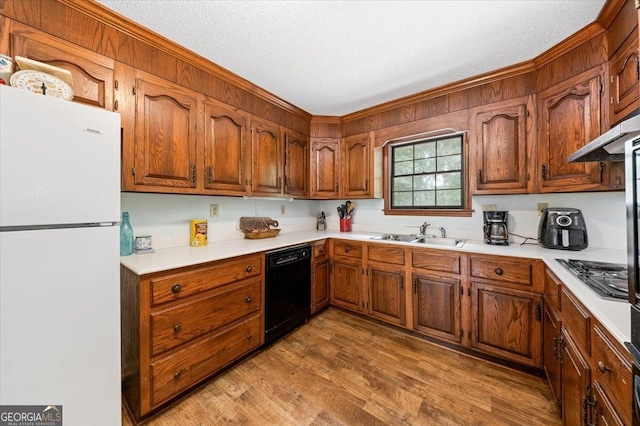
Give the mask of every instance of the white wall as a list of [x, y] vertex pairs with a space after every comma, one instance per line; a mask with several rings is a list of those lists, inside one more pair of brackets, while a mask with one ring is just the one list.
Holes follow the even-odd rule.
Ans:
[[[419, 225], [426, 221], [436, 227], [445, 227], [447, 236], [470, 239], [482, 239], [482, 229], [483, 225], [482, 204], [496, 204], [498, 210], [509, 210], [508, 228], [510, 232], [528, 237], [537, 238], [539, 219], [537, 212], [537, 203], [546, 202], [551, 207], [570, 207], [580, 209], [585, 217], [590, 247], [626, 249], [626, 233], [625, 200], [623, 191], [600, 193], [552, 194], [482, 196], [473, 197], [472, 204], [474, 211], [471, 217], [462, 218], [429, 216], [385, 216], [382, 211], [383, 207], [383, 200], [355, 200], [356, 208], [352, 227], [353, 231], [403, 233], [417, 232]], [[338, 230], [339, 224], [336, 208], [340, 202], [336, 201], [322, 201], [319, 208], [325, 211], [329, 229]], [[520, 243], [523, 239], [511, 236], [510, 241]]]
[[[339, 230], [336, 207], [345, 201], [289, 201], [280, 199], [260, 200], [230, 197], [129, 193], [121, 193], [122, 210], [129, 212], [135, 235], [152, 235], [154, 249], [189, 245], [189, 223], [191, 219], [206, 218], [209, 223], [208, 236], [210, 242], [244, 238], [236, 229], [238, 220], [241, 216], [268, 216], [279, 221], [282, 233], [315, 229], [316, 216], [319, 211], [325, 212], [329, 229]], [[353, 223], [353, 231], [374, 232], [415, 233], [422, 222], [427, 221], [434, 226], [446, 228], [448, 236], [482, 240], [482, 204], [496, 204], [498, 210], [509, 210], [509, 231], [536, 239], [539, 220], [536, 209], [539, 202], [546, 202], [551, 207], [571, 207], [580, 209], [585, 217], [590, 247], [626, 249], [625, 201], [623, 192], [596, 193], [484, 196], [473, 197], [472, 207], [475, 211], [470, 218], [414, 216], [385, 216], [382, 211], [383, 200], [354, 200], [356, 207]], [[209, 218], [209, 204], [219, 204], [219, 218]], [[511, 240], [519, 244], [523, 239], [511, 236]], [[285, 206], [285, 215], [280, 214], [280, 206]]]

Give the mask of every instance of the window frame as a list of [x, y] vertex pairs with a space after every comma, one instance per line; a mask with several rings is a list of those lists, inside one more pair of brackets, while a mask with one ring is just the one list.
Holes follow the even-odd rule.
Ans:
[[[383, 148], [383, 191], [384, 205], [383, 214], [388, 215], [431, 216], [469, 217], [472, 215], [471, 202], [471, 197], [469, 187], [469, 160], [470, 158], [467, 131], [458, 132], [444, 133], [428, 137], [416, 137], [409, 139], [402, 138], [388, 141]], [[461, 208], [417, 207], [402, 208], [402, 207], [391, 208], [392, 174], [392, 158], [391, 151], [392, 147], [396, 147], [454, 137], [459, 135], [462, 139], [462, 173], [461, 180], [463, 204]]]

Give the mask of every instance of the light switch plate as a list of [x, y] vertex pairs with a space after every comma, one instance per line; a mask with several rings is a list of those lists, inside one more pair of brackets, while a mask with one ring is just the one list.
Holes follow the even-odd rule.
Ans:
[[486, 205], [482, 205], [482, 211], [496, 211], [497, 209], [497, 208], [496, 204], [488, 204]]
[[218, 217], [219, 213], [219, 205], [217, 204], [210, 204], [210, 217]]

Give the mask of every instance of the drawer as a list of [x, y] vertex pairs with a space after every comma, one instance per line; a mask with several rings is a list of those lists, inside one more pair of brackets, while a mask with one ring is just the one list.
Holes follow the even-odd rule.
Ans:
[[228, 324], [253, 312], [259, 311], [261, 307], [262, 283], [261, 277], [258, 277], [223, 287], [207, 298], [188, 303], [184, 303], [172, 308], [151, 314], [152, 346], [151, 351], [154, 356], [207, 333], [224, 325]]
[[631, 423], [632, 391], [632, 377], [631, 365], [627, 360], [623, 354], [622, 349], [613, 344], [606, 332], [601, 329], [599, 325], [595, 325], [592, 330], [593, 353], [592, 358], [593, 380], [599, 382], [603, 388], [604, 392], [611, 401], [622, 418]]
[[380, 244], [372, 244], [368, 246], [368, 260], [373, 261], [386, 263], [400, 265], [405, 265], [405, 250], [404, 248], [387, 244], [382, 245]]
[[568, 332], [578, 347], [587, 355], [591, 355], [591, 341], [590, 337], [591, 321], [591, 316], [589, 312], [575, 297], [567, 288], [563, 286], [561, 292], [560, 304], [562, 307], [561, 317], [563, 326]]
[[260, 345], [261, 329], [260, 315], [256, 315], [233, 327], [224, 330], [194, 344], [176, 352], [169, 356], [151, 364], [151, 403], [154, 407], [167, 400], [256, 348]]
[[333, 253], [335, 256], [362, 259], [363, 248], [362, 243], [342, 240], [335, 240], [333, 243]]
[[545, 271], [544, 294], [546, 303], [550, 304], [556, 311], [560, 312], [561, 310], [560, 300], [561, 282], [548, 268]]
[[313, 256], [314, 260], [323, 260], [327, 258], [328, 256], [329, 247], [327, 243], [327, 240], [320, 240], [322, 241], [317, 241], [313, 243]]
[[150, 279], [152, 298], [152, 305], [156, 305], [177, 300], [233, 282], [262, 274], [262, 256], [250, 256], [242, 258], [217, 262], [209, 266], [200, 267], [186, 272], [181, 272], [168, 275], [160, 275]]
[[414, 250], [412, 253], [412, 267], [417, 268], [425, 269], [433, 271], [447, 272], [455, 274], [460, 274], [461, 268], [461, 255], [429, 250]]
[[533, 265], [531, 260], [506, 259], [493, 259], [472, 257], [470, 263], [471, 276], [475, 278], [486, 279], [496, 282], [506, 282], [516, 284], [523, 286], [532, 286], [533, 282]]

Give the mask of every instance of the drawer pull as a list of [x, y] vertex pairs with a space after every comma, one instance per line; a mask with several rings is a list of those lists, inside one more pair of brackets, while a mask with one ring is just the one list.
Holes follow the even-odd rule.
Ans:
[[247, 304], [251, 303], [252, 299], [251, 296], [246, 296], [245, 301]]
[[172, 293], [176, 294], [180, 292], [182, 288], [181, 284], [174, 284], [171, 289]]
[[321, 247], [319, 250], [320, 253], [324, 253], [324, 247]]
[[251, 340], [252, 339], [252, 335], [250, 334], [247, 335], [247, 340]]
[[180, 378], [181, 376], [181, 372], [179, 371], [175, 373], [174, 374], [174, 379], [176, 379], [176, 380]]
[[248, 272], [248, 273], [252, 271], [252, 266], [250, 265], [246, 267], [246, 272]]
[[350, 250], [349, 247], [345, 247], [344, 250], [347, 254]]
[[496, 274], [499, 275], [503, 275], [504, 272], [502, 268], [496, 268], [495, 271]]
[[174, 332], [176, 332], [176, 333], [180, 331], [181, 329], [180, 325], [178, 324], [174, 325], [173, 328]]
[[602, 361], [600, 361], [597, 363], [597, 367], [599, 371], [603, 374], [607, 372], [611, 372], [612, 371], [611, 368], [607, 367]]

